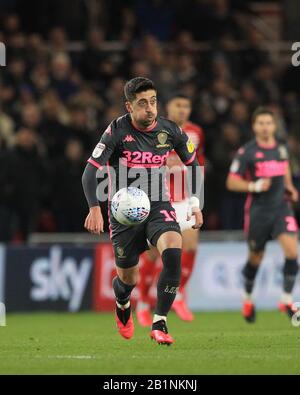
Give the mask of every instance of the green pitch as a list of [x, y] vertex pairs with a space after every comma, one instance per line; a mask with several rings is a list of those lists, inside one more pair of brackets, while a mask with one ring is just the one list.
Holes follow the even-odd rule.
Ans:
[[0, 327], [0, 374], [214, 374], [218, 373], [223, 374], [300, 374], [300, 327], [293, 327], [286, 316], [277, 312], [259, 312], [257, 324], [248, 325], [242, 320], [239, 313], [225, 313], [198, 313], [194, 323], [183, 323], [171, 313], [169, 320], [169, 330], [177, 342], [170, 347], [160, 346], [149, 340], [149, 331], [136, 325], [136, 333], [133, 339], [129, 341], [123, 340], [116, 332], [112, 314], [83, 313], [77, 314], [8, 314], [6, 327]]

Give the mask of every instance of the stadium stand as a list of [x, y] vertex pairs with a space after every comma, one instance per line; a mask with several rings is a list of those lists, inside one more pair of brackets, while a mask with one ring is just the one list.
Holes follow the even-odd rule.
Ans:
[[[66, 1], [32, 1], [32, 7], [26, 7], [26, 1], [0, 2], [0, 41], [5, 43], [7, 50], [7, 66], [0, 69], [0, 181], [5, 187], [0, 189], [0, 240], [14, 242], [26, 241], [32, 232], [83, 232], [83, 220], [87, 209], [80, 182], [82, 172], [90, 152], [109, 122], [124, 111], [123, 98], [123, 86], [126, 79], [139, 75], [151, 77], [159, 88], [161, 109], [164, 114], [164, 103], [171, 93], [180, 90], [192, 97], [193, 107], [192, 120], [204, 128], [206, 140], [205, 230], [238, 230], [242, 228], [241, 216], [245, 197], [225, 191], [225, 178], [232, 158], [237, 148], [251, 137], [250, 114], [258, 104], [268, 104], [278, 116], [278, 138], [289, 144], [295, 184], [300, 188], [300, 136], [298, 124], [299, 90], [299, 71], [290, 66], [290, 60], [286, 55], [287, 44], [282, 41], [284, 15], [278, 3], [264, 2], [258, 6], [249, 1], [172, 1], [172, 7], [168, 7], [168, 1], [70, 1], [71, 6], [66, 8]], [[279, 34], [277, 47], [271, 45], [273, 30]], [[298, 221], [300, 216], [299, 204], [297, 208]]]

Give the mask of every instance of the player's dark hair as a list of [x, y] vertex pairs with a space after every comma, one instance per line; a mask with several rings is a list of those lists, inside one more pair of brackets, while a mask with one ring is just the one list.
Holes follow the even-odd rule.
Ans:
[[124, 90], [124, 94], [127, 101], [131, 102], [136, 98], [136, 94], [142, 92], [148, 91], [149, 90], [153, 90], [157, 91], [157, 90], [154, 84], [150, 79], [142, 77], [137, 77], [128, 81], [125, 85]]
[[259, 107], [253, 112], [251, 120], [253, 124], [255, 122], [258, 116], [263, 115], [269, 115], [273, 117], [274, 120], [275, 118], [275, 116], [273, 112], [267, 108], [265, 107]]

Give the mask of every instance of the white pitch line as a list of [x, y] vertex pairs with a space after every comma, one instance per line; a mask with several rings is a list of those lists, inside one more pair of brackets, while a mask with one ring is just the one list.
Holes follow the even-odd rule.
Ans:
[[52, 355], [54, 356], [49, 356], [46, 358], [53, 359], [95, 359], [95, 357], [94, 356], [86, 355]]

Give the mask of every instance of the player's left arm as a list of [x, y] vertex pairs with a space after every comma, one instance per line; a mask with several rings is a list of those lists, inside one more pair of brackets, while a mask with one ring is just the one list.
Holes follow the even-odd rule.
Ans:
[[192, 227], [199, 230], [203, 223], [203, 218], [201, 209], [203, 190], [203, 172], [200, 165], [197, 157], [197, 153], [193, 143], [188, 137], [186, 133], [181, 130], [177, 127], [177, 131], [175, 140], [174, 149], [185, 166], [187, 166], [187, 176], [188, 188], [190, 196], [189, 201], [189, 210], [187, 214], [187, 220], [190, 220], [191, 215], [195, 216], [195, 225]]
[[199, 137], [200, 141], [198, 146], [196, 149], [196, 153], [200, 166], [204, 168], [203, 169], [204, 171], [205, 159], [205, 136], [202, 127], [199, 127], [198, 132]]
[[287, 170], [285, 176], [284, 175], [285, 188], [287, 192], [290, 196], [290, 198], [293, 202], [297, 202], [299, 198], [299, 194], [293, 183], [292, 178], [291, 169], [289, 164], [288, 163]]

